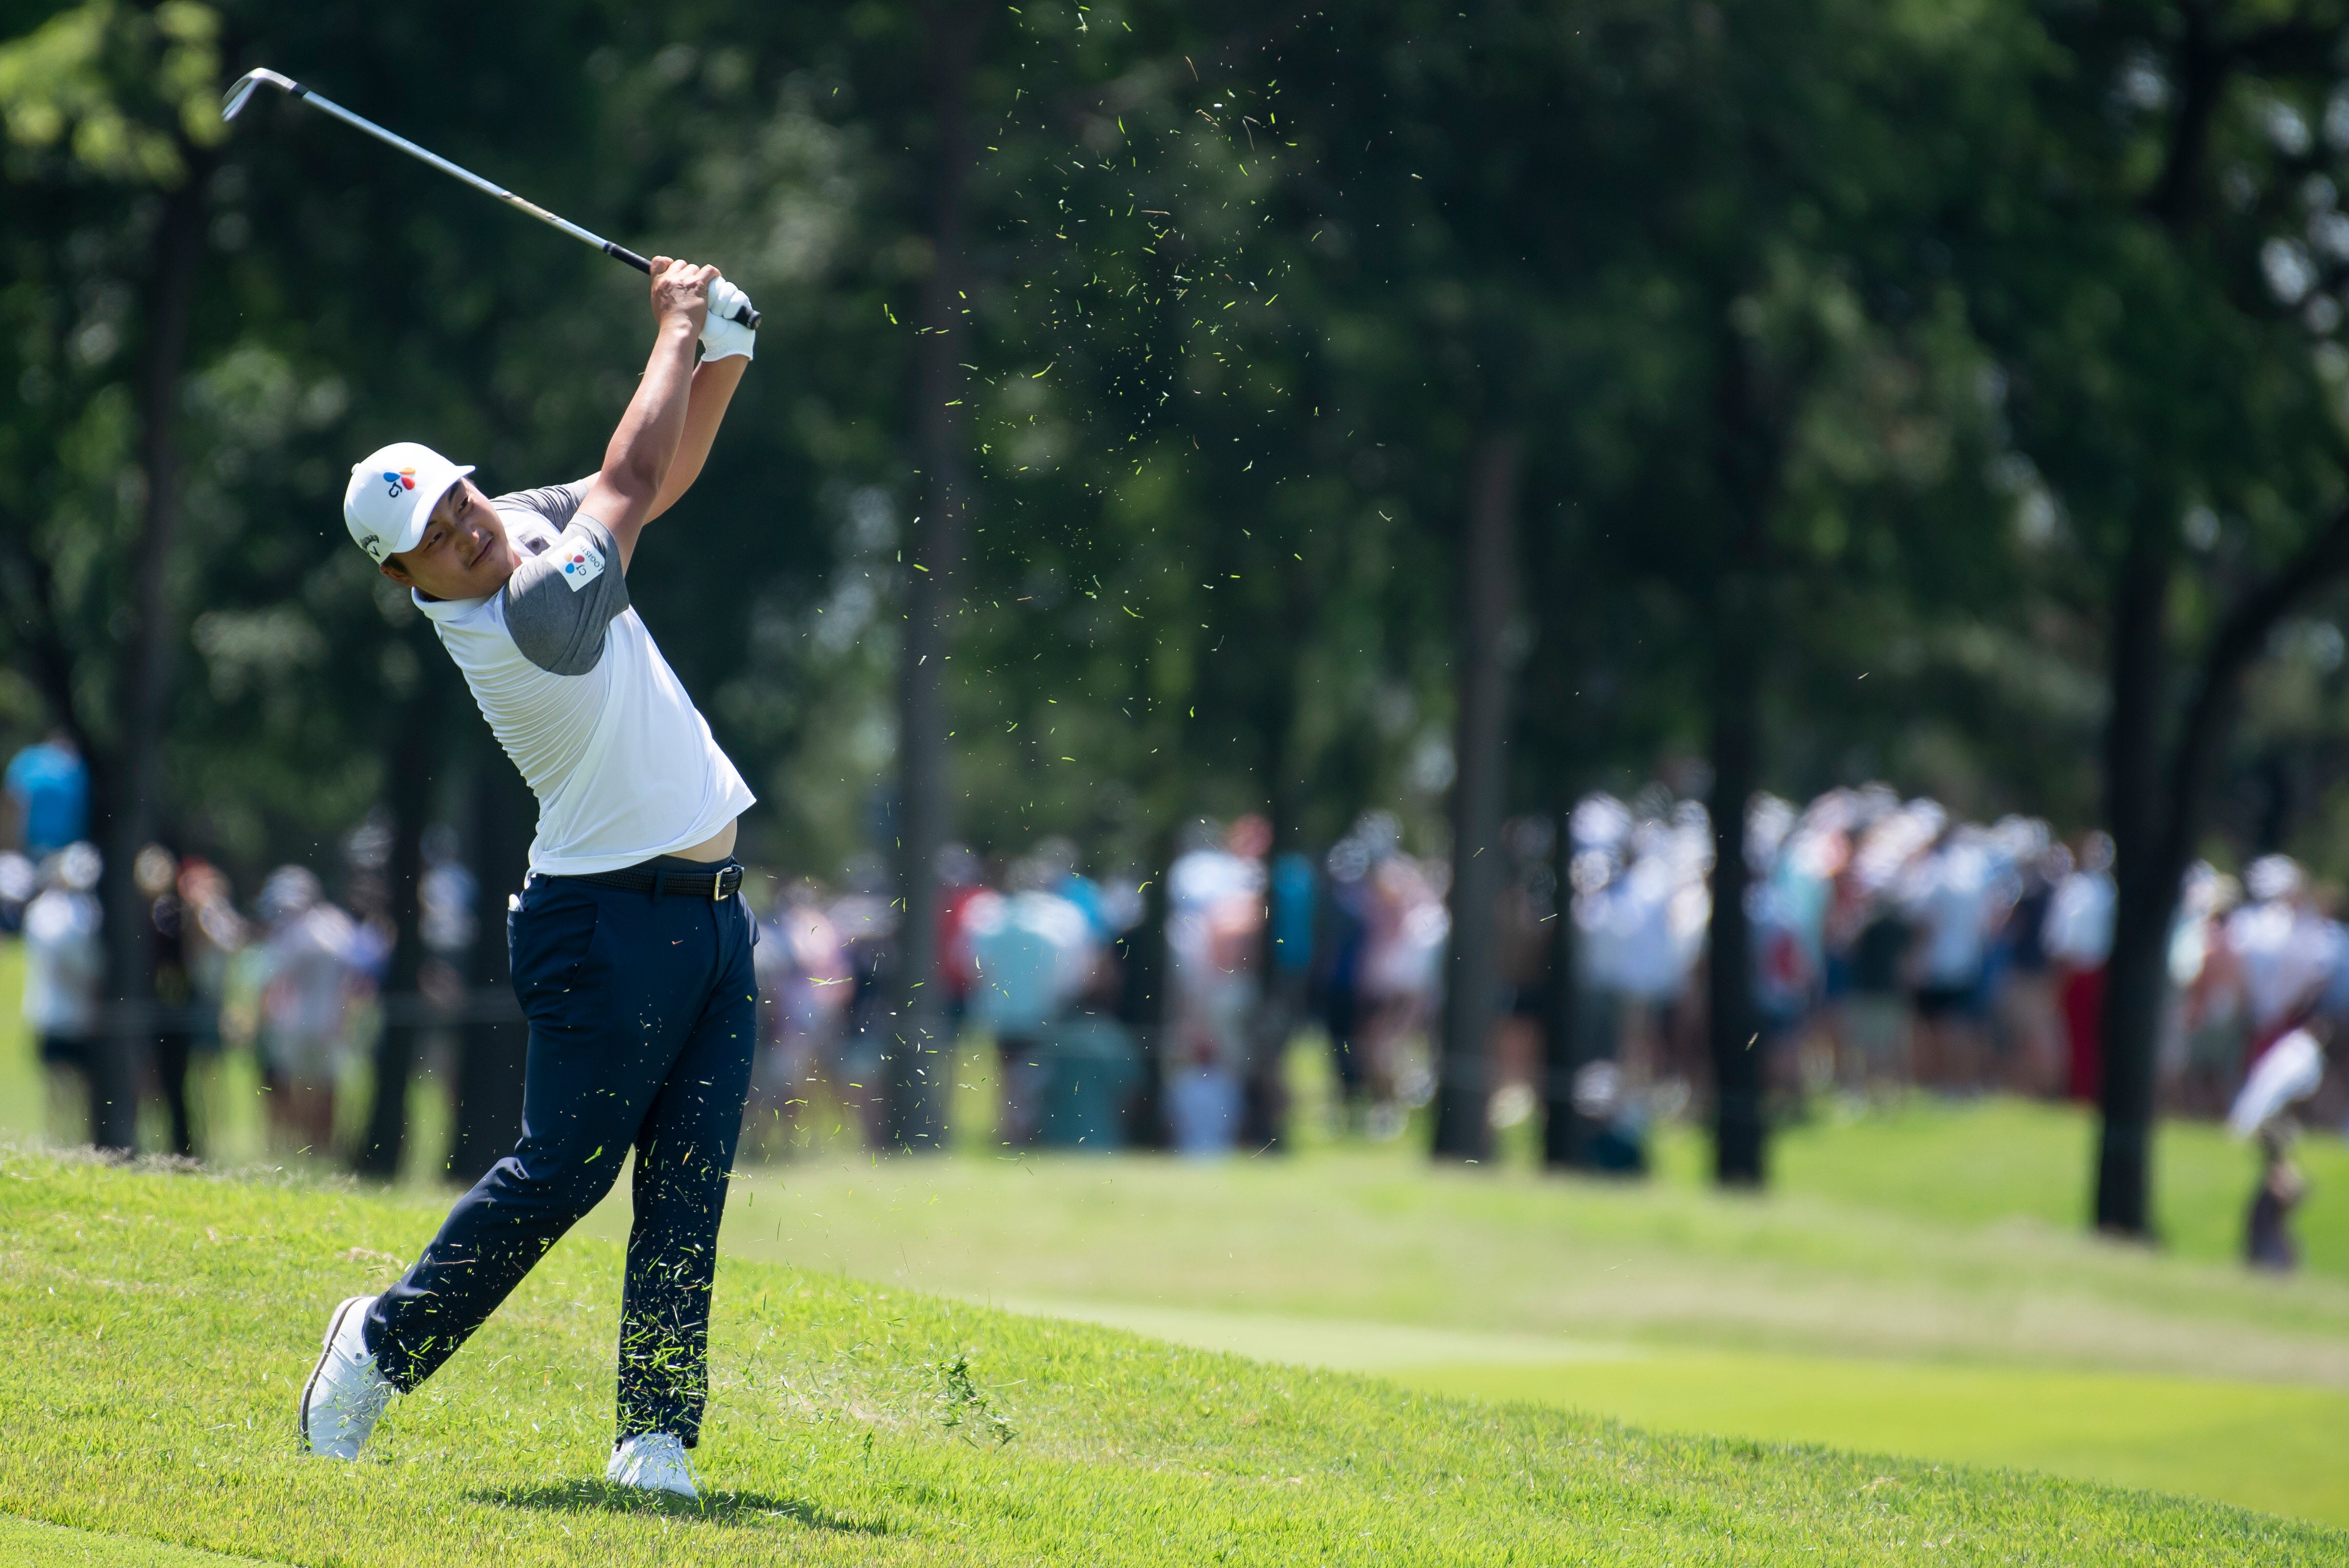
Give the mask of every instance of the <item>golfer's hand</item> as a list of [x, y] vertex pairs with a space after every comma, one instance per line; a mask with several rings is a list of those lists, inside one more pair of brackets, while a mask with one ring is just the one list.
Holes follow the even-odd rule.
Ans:
[[710, 283], [708, 289], [709, 311], [699, 335], [704, 352], [704, 362], [739, 356], [747, 359], [753, 358], [756, 332], [734, 317], [750, 313], [750, 304], [746, 293], [720, 276]]
[[680, 317], [689, 321], [695, 333], [699, 335], [709, 312], [709, 286], [720, 275], [714, 266], [699, 265], [667, 257], [653, 257], [651, 304], [657, 317], [665, 322]]

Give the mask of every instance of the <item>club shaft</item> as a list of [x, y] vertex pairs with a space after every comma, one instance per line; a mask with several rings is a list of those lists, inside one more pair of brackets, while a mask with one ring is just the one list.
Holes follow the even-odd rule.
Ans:
[[[518, 210], [648, 275], [652, 265], [647, 259], [503, 188], [297, 84], [289, 85], [290, 95]], [[760, 314], [745, 306], [734, 317], [743, 325], [756, 328]]]

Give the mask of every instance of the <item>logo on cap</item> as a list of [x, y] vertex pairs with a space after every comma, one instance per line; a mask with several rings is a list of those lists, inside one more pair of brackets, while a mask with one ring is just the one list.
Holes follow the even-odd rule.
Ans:
[[383, 471], [382, 477], [388, 483], [388, 497], [397, 500], [404, 491], [413, 491], [415, 487], [414, 476], [416, 470], [412, 467], [406, 467], [396, 472]]

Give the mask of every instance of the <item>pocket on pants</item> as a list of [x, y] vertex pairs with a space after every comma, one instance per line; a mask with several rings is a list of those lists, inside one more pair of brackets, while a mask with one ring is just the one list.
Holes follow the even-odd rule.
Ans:
[[532, 889], [521, 908], [508, 914], [510, 956], [516, 995], [527, 1013], [534, 1002], [572, 990], [578, 983], [591, 953], [598, 926], [599, 902], [590, 895], [543, 888]]

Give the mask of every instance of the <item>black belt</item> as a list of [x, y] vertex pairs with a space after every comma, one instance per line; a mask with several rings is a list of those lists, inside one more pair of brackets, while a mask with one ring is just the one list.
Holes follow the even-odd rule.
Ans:
[[577, 877], [578, 881], [658, 897], [670, 896], [689, 897], [719, 903], [732, 897], [740, 888], [744, 868], [740, 864], [724, 866], [712, 874], [634, 867]]

